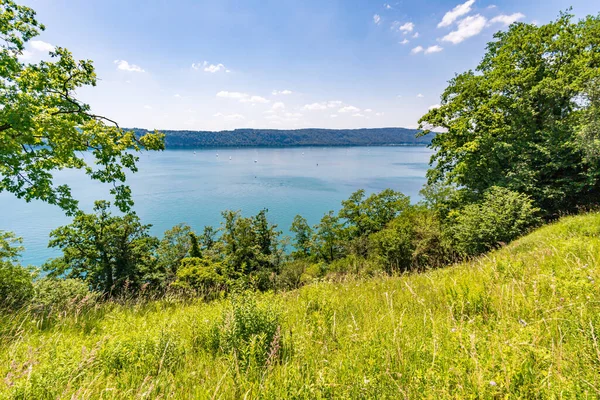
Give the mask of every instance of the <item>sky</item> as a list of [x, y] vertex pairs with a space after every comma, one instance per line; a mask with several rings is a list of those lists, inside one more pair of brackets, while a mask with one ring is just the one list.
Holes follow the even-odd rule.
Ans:
[[17, 0], [36, 10], [38, 19], [47, 29], [28, 45], [22, 60], [31, 62], [48, 57], [47, 52], [55, 46], [67, 47], [78, 59], [93, 59], [99, 80], [96, 87], [79, 89], [77, 96], [91, 105], [94, 112], [118, 121], [121, 126], [150, 129], [205, 130], [227, 130], [239, 128], [293, 129], [314, 127], [325, 128], [417, 127], [420, 116], [439, 103], [440, 95], [453, 75], [476, 68], [494, 34], [516, 21], [541, 25], [557, 18], [560, 12], [571, 8], [577, 18], [600, 12], [600, 4], [590, 0], [466, 0], [377, 1], [373, 0], [67, 0]]

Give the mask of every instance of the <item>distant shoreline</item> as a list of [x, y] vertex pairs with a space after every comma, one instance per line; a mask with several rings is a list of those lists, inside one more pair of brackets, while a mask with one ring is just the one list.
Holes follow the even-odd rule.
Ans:
[[167, 145], [165, 150], [181, 150], [204, 149], [217, 149], [221, 148], [228, 149], [240, 149], [263, 148], [267, 149], [290, 148], [309, 148], [313, 147], [318, 148], [325, 148], [362, 147], [427, 147], [430, 145], [426, 143], [398, 143], [396, 144], [338, 144], [340, 145], [332, 144], [300, 145], [215, 145], [193, 146], [184, 145], [180, 146], [172, 145]]
[[[221, 147], [234, 148], [256, 148], [317, 147], [347, 147], [370, 146], [421, 146], [430, 144], [433, 135], [424, 136], [418, 136], [422, 131], [416, 129], [396, 128], [326, 129], [311, 128], [309, 129], [287, 130], [263, 129], [238, 129], [230, 131], [205, 131], [165, 130], [159, 131], [165, 134], [165, 143], [167, 148], [217, 148]], [[138, 137], [148, 133], [147, 129], [131, 128]]]

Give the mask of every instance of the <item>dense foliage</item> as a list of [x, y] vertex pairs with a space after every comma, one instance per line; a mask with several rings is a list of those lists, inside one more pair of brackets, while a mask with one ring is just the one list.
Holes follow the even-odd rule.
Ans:
[[77, 213], [70, 225], [58, 228], [52, 232], [49, 247], [56, 247], [62, 250], [63, 256], [48, 262], [44, 267], [53, 276], [66, 276], [85, 280], [94, 289], [107, 294], [120, 292], [127, 289], [136, 291], [155, 280], [158, 271], [155, 253], [160, 241], [148, 234], [149, 225], [142, 225], [135, 214], [127, 214], [123, 217], [111, 215], [110, 204], [104, 201], [97, 201], [94, 210], [94, 214]]
[[[97, 79], [92, 62], [88, 60], [77, 61], [66, 48], [57, 47], [49, 54], [52, 61], [41, 61], [35, 64], [22, 62], [26, 44], [46, 28], [35, 19], [35, 13], [32, 9], [15, 4], [12, 0], [0, 0], [0, 192], [7, 191], [28, 201], [38, 199], [58, 205], [71, 215], [77, 211], [77, 202], [72, 196], [68, 185], [55, 185], [53, 174], [56, 170], [67, 168], [80, 169], [96, 181], [113, 183], [112, 193], [115, 197], [115, 203], [122, 211], [128, 211], [132, 205], [130, 190], [125, 184], [126, 170], [135, 171], [137, 158], [133, 150], [147, 149], [156, 150], [164, 148], [162, 135], [157, 133], [147, 134], [137, 137], [130, 131], [123, 130], [112, 120], [92, 113], [90, 106], [73, 97], [79, 88], [96, 85]], [[81, 155], [81, 151], [89, 151], [93, 158], [87, 160]]]
[[[288, 146], [376, 146], [399, 145], [425, 145], [431, 142], [430, 137], [416, 137], [418, 130], [401, 128], [376, 128], [366, 129], [310, 129], [288, 130], [258, 129], [238, 129], [231, 131], [214, 132], [210, 131], [180, 131], [164, 130], [166, 146], [170, 148], [183, 147], [273, 147]], [[134, 128], [133, 132], [139, 137], [148, 133], [144, 129]]]
[[443, 128], [432, 140], [432, 146], [436, 151], [428, 175], [430, 184], [440, 182], [457, 185], [474, 197], [481, 197], [486, 190], [493, 186], [500, 186], [531, 196], [547, 217], [561, 213], [574, 211], [579, 207], [597, 203], [600, 196], [600, 164], [596, 156], [600, 134], [598, 130], [598, 94], [600, 79], [600, 16], [591, 16], [574, 23], [571, 15], [563, 14], [556, 21], [542, 26], [522, 23], [513, 24], [508, 31], [497, 33], [476, 71], [468, 71], [453, 78], [442, 96], [441, 107], [432, 110], [421, 119], [421, 127]]

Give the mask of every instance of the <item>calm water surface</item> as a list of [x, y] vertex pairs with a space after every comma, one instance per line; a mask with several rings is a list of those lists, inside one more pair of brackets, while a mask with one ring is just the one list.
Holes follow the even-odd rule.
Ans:
[[[153, 224], [152, 233], [158, 236], [177, 223], [184, 222], [200, 231], [204, 225], [220, 226], [221, 221], [220, 212], [226, 209], [241, 210], [244, 215], [252, 215], [267, 207], [270, 220], [286, 233], [295, 214], [301, 214], [315, 225], [326, 211], [340, 209], [340, 202], [360, 187], [371, 193], [388, 188], [401, 191], [417, 202], [418, 193], [425, 181], [425, 174], [432, 151], [424, 147], [320, 147], [315, 148], [295, 148], [168, 150], [161, 153], [143, 153], [140, 158], [139, 172], [130, 176], [128, 181], [133, 191], [135, 208], [143, 223]], [[41, 265], [45, 260], [58, 254], [56, 250], [47, 248], [48, 235], [51, 230], [70, 221], [57, 207], [39, 202], [27, 203], [3, 192], [0, 196], [0, 230], [10, 230], [23, 237], [26, 250], [22, 260], [24, 264]], [[69, 183], [83, 210], [90, 211], [96, 199], [108, 199], [108, 186], [87, 180], [80, 172], [67, 171], [60, 174], [60, 183]]]

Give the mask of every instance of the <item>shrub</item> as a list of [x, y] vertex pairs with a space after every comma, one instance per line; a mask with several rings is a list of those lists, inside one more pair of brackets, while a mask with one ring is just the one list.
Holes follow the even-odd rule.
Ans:
[[267, 302], [259, 304], [254, 294], [247, 292], [239, 295], [233, 296], [229, 307], [225, 309], [220, 319], [214, 322], [198, 335], [196, 343], [200, 348], [208, 351], [214, 355], [221, 353], [233, 355], [242, 367], [255, 366], [263, 366], [267, 363], [273, 363], [280, 356], [282, 347], [282, 339], [280, 329], [280, 314], [274, 306]]
[[33, 285], [34, 271], [19, 264], [18, 260], [23, 249], [21, 245], [22, 239], [16, 236], [11, 232], [0, 231], [0, 308], [17, 308], [21, 306], [33, 296]]
[[191, 257], [183, 259], [177, 272], [177, 279], [172, 285], [173, 287], [196, 292], [211, 297], [227, 288], [227, 280], [223, 273], [222, 265], [205, 258]]
[[370, 247], [373, 251], [374, 257], [383, 265], [386, 272], [391, 273], [397, 271], [404, 271], [409, 270], [412, 264], [412, 258], [414, 247], [412, 242], [413, 232], [412, 222], [404, 214], [391, 222], [385, 229], [370, 236]]
[[538, 215], [540, 210], [534, 206], [531, 197], [500, 187], [492, 187], [485, 193], [481, 202], [468, 205], [458, 211], [450, 212], [450, 233], [452, 237], [454, 248], [463, 255], [470, 256], [480, 254], [504, 243], [508, 243], [524, 233], [531, 227], [539, 224], [541, 220]]
[[277, 278], [277, 288], [283, 290], [290, 290], [299, 288], [302, 284], [302, 277], [306, 269], [311, 265], [307, 261], [301, 260], [295, 260], [282, 265], [281, 270]]
[[32, 270], [13, 263], [9, 261], [4, 261], [0, 260], [0, 308], [17, 308], [21, 306], [31, 299], [34, 293], [33, 286], [33, 282], [34, 274]]
[[48, 313], [53, 311], [58, 312], [66, 312], [89, 305], [94, 304], [99, 295], [95, 293], [90, 292], [88, 285], [83, 281], [75, 279], [66, 279], [44, 278], [34, 283], [34, 295], [32, 301], [32, 307], [37, 311]]
[[385, 229], [370, 236], [370, 245], [373, 256], [384, 268], [389, 273], [397, 271], [419, 270], [426, 268], [436, 268], [447, 264], [451, 259], [448, 241], [445, 237], [437, 211], [422, 205], [412, 206], [398, 217], [391, 221]]

